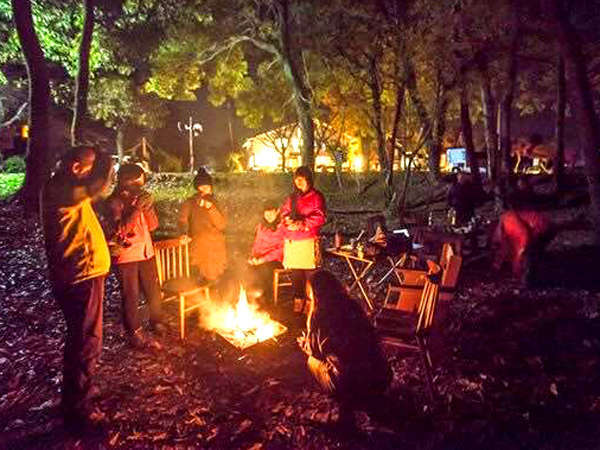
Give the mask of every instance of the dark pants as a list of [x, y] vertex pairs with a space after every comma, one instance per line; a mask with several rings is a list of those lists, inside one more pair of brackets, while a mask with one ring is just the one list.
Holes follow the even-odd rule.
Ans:
[[250, 286], [256, 289], [261, 289], [264, 293], [264, 298], [271, 300], [273, 299], [273, 274], [275, 269], [280, 269], [283, 267], [280, 261], [271, 261], [257, 265], [249, 265], [249, 280]]
[[141, 327], [141, 320], [138, 313], [138, 308], [141, 289], [149, 305], [150, 321], [156, 323], [162, 321], [161, 295], [156, 266], [155, 257], [147, 260], [136, 262], [117, 264], [117, 272], [121, 287], [122, 306], [123, 318], [125, 328], [128, 333], [133, 333]]
[[84, 414], [89, 410], [89, 404], [96, 365], [102, 349], [102, 329], [104, 286], [105, 277], [101, 276], [75, 284], [63, 286], [53, 285], [53, 293], [63, 313], [66, 323], [66, 336], [64, 350], [64, 357], [62, 403], [65, 415]]
[[306, 283], [308, 279], [315, 270], [296, 269], [292, 269], [291, 273], [292, 289], [294, 294], [294, 298], [306, 299]]

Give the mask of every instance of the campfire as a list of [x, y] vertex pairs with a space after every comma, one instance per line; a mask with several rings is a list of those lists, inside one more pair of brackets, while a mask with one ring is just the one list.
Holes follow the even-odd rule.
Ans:
[[235, 306], [228, 306], [223, 309], [212, 314], [208, 322], [207, 327], [215, 331], [231, 344], [241, 350], [243, 350], [256, 344], [278, 336], [284, 333], [287, 329], [285, 326], [271, 318], [268, 313], [258, 310], [258, 305], [249, 303], [245, 289], [241, 285], [238, 300]]

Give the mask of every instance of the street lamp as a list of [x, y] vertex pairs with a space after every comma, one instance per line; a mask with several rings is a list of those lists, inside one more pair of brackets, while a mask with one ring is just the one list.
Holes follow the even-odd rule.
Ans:
[[194, 170], [194, 159], [193, 142], [193, 138], [198, 136], [203, 130], [203, 126], [199, 123], [194, 123], [192, 118], [190, 115], [187, 124], [183, 124], [180, 122], [177, 123], [178, 130], [181, 132], [188, 132], [189, 146], [189, 169], [192, 174]]

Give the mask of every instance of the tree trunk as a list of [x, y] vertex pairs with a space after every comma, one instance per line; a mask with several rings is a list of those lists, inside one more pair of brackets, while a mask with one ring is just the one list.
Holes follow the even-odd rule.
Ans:
[[563, 11], [558, 0], [550, 0], [548, 4], [552, 18], [556, 24], [558, 40], [561, 54], [564, 59], [569, 79], [572, 84], [572, 95], [570, 103], [573, 107], [585, 165], [585, 172], [588, 183], [591, 205], [591, 214], [594, 225], [596, 242], [600, 244], [600, 155], [598, 151], [600, 144], [600, 125], [594, 106], [592, 91], [588, 77], [585, 57], [582, 51], [582, 44], [576, 31], [569, 22], [567, 14]]
[[414, 66], [405, 50], [403, 48], [404, 61], [405, 79], [406, 85], [411, 101], [415, 108], [426, 137], [425, 147], [427, 148], [429, 155], [429, 168], [431, 176], [436, 180], [440, 180], [440, 165], [439, 154], [437, 155], [432, 153], [433, 148], [432, 129], [432, 123], [423, 101], [418, 90], [416, 82], [416, 76]]
[[554, 163], [554, 178], [556, 193], [560, 193], [564, 186], [564, 165], [565, 159], [564, 155], [565, 151], [564, 144], [565, 119], [566, 99], [566, 85], [564, 59], [559, 55], [557, 67], [557, 111], [555, 129], [556, 151], [556, 157]]
[[371, 92], [372, 102], [372, 124], [375, 129], [377, 142], [377, 150], [380, 166], [380, 173], [385, 183], [386, 205], [389, 200], [392, 192], [391, 186], [387, 184], [389, 168], [386, 147], [385, 131], [383, 124], [383, 109], [381, 101], [382, 87], [378, 75], [377, 60], [373, 56], [369, 62], [369, 82], [368, 84]]
[[74, 110], [71, 129], [71, 145], [75, 146], [82, 143], [83, 130], [82, 126], [87, 114], [87, 102], [89, 82], [89, 60], [94, 24], [94, 6], [95, 0], [84, 0], [84, 8], [85, 14], [81, 40], [79, 49], [78, 68], [75, 89]]
[[507, 77], [507, 86], [506, 91], [500, 105], [500, 137], [500, 148], [502, 159], [502, 171], [508, 184], [512, 184], [512, 172], [511, 153], [512, 143], [511, 128], [512, 124], [511, 122], [512, 106], [517, 76], [517, 53], [519, 42], [519, 18], [516, 4], [513, 3], [513, 13], [511, 35], [511, 42], [509, 54], [509, 63]]
[[123, 165], [124, 155], [124, 125], [117, 126], [116, 143], [118, 157], [118, 161], [119, 165]]
[[396, 80], [396, 95], [394, 116], [392, 126], [390, 142], [390, 148], [388, 154], [388, 159], [389, 169], [387, 178], [385, 181], [386, 185], [393, 189], [394, 165], [396, 154], [396, 145], [398, 133], [399, 123], [402, 116], [405, 96], [405, 88], [404, 83], [399, 83], [397, 78]]
[[434, 165], [439, 169], [440, 161], [443, 148], [443, 142], [446, 129], [446, 119], [448, 104], [448, 96], [445, 88], [440, 82], [438, 85], [438, 91], [436, 101], [433, 135], [431, 141], [430, 160], [434, 161]]
[[480, 188], [481, 186], [481, 176], [479, 170], [479, 163], [476, 155], [473, 141], [472, 126], [469, 109], [467, 88], [464, 81], [461, 83], [460, 102], [460, 111], [461, 127], [466, 151], [467, 161], [471, 171], [471, 175], [474, 185]]
[[301, 50], [296, 43], [292, 42], [290, 18], [289, 17], [289, 5], [287, 0], [283, 0], [280, 5], [279, 16], [281, 54], [280, 58], [283, 68], [284, 76], [289, 83], [292, 89], [295, 108], [297, 114], [303, 142], [303, 147], [302, 154], [303, 164], [314, 170], [315, 157], [314, 150], [314, 126], [312, 116], [312, 91], [307, 82], [301, 55]]
[[483, 110], [484, 122], [484, 131], [486, 147], [487, 167], [488, 180], [493, 187], [496, 183], [497, 179], [497, 166], [498, 142], [498, 138], [496, 130], [496, 113], [495, 100], [492, 92], [490, 80], [487, 71], [482, 71], [483, 82], [481, 88], [481, 98]]
[[29, 84], [29, 136], [26, 157], [26, 171], [24, 184], [19, 194], [22, 198], [27, 212], [34, 213], [38, 211], [38, 201], [41, 188], [49, 177], [53, 157], [50, 150], [49, 127], [50, 90], [49, 81], [49, 75], [44, 55], [34, 27], [30, 0], [11, 0], [14, 21], [27, 68]]

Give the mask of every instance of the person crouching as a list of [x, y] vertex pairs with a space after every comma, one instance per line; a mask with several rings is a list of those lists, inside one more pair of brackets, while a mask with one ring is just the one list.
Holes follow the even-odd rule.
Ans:
[[363, 310], [347, 293], [342, 284], [329, 271], [319, 270], [312, 274], [307, 284], [306, 289], [309, 302], [309, 312], [307, 318], [307, 333], [297, 339], [300, 347], [308, 357], [307, 362], [309, 370], [321, 388], [335, 398], [340, 404], [339, 426], [354, 427], [353, 411], [358, 410], [373, 411], [381, 401], [392, 377], [392, 372], [385, 358], [375, 331]]

